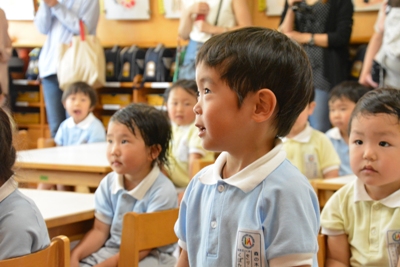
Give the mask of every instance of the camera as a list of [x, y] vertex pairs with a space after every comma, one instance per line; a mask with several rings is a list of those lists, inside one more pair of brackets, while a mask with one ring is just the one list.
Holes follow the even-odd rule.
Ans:
[[292, 10], [296, 12], [305, 13], [305, 14], [308, 13], [312, 13], [312, 9], [311, 7], [307, 5], [307, 3], [303, 0], [304, 1], [294, 3], [292, 7]]

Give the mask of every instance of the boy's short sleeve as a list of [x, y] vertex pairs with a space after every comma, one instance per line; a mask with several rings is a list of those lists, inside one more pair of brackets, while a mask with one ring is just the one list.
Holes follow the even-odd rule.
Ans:
[[321, 215], [321, 233], [327, 235], [339, 235], [345, 233], [345, 222], [346, 218], [345, 217], [343, 208], [351, 203], [346, 200], [348, 200], [344, 193], [347, 191], [346, 188], [344, 190], [340, 190], [333, 195], [329, 199], [322, 210]]
[[339, 169], [340, 163], [340, 159], [332, 143], [329, 139], [325, 134], [321, 133], [319, 138], [320, 138], [319, 146], [318, 151], [320, 165], [321, 171], [323, 174], [327, 172], [332, 170]]
[[90, 128], [90, 132], [88, 140], [87, 144], [88, 143], [105, 142], [106, 140], [106, 136], [104, 127], [100, 120], [99, 120], [96, 118], [93, 122]]
[[54, 138], [55, 143], [59, 146], [63, 146], [65, 142], [63, 137], [65, 134], [64, 130], [65, 126], [65, 122], [62, 122], [58, 129]]
[[100, 184], [95, 193], [95, 217], [99, 220], [106, 224], [111, 225], [112, 223], [112, 219], [114, 215], [111, 197], [111, 192], [113, 173], [109, 173], [100, 183]]

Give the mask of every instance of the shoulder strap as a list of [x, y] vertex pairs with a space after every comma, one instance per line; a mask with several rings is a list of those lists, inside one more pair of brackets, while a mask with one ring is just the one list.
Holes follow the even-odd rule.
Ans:
[[219, 17], [222, 5], [223, 0], [220, 0], [218, 8], [218, 10], [214, 25], [216, 26], [218, 22]]

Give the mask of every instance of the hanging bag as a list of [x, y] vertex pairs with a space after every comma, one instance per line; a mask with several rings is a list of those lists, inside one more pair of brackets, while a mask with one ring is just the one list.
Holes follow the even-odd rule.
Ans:
[[[186, 79], [195, 80], [195, 59], [199, 50], [203, 44], [203, 43], [190, 40], [190, 44], [185, 47], [181, 47], [179, 43], [179, 38], [178, 40], [178, 44], [176, 52], [175, 65], [175, 72], [173, 76], [173, 80], [175, 81], [179, 79]], [[218, 22], [219, 17], [223, 0], [220, 0], [217, 13], [214, 24], [216, 26]], [[205, 20], [205, 16], [202, 14], [198, 14], [195, 20]], [[183, 58], [182, 56], [183, 53]]]
[[80, 36], [73, 36], [70, 45], [63, 44], [60, 46], [59, 57], [59, 61], [57, 73], [60, 88], [64, 90], [71, 84], [79, 81], [86, 82], [94, 88], [99, 88], [105, 85], [105, 57], [104, 50], [99, 40], [96, 36], [85, 34], [85, 30], [83, 22], [79, 20], [80, 28]]

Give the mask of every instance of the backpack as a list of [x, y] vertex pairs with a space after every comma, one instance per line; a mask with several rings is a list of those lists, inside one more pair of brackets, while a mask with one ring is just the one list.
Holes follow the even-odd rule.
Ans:
[[143, 82], [168, 82], [172, 81], [171, 66], [174, 59], [173, 56], [173, 52], [169, 49], [165, 48], [164, 44], [159, 44], [154, 48], [150, 48], [146, 51], [145, 60], [145, 66], [143, 78]]
[[110, 49], [106, 49], [105, 51], [106, 65], [106, 81], [110, 82], [113, 81], [118, 81], [121, 66], [120, 55], [120, 48], [117, 44]]
[[39, 74], [39, 70], [38, 65], [39, 57], [41, 49], [39, 48], [35, 48], [29, 52], [29, 61], [25, 76], [29, 80], [35, 80], [38, 78]]
[[121, 65], [121, 69], [119, 75], [119, 81], [123, 81], [132, 82], [135, 76], [139, 74], [143, 74], [144, 66], [145, 50], [138, 48], [135, 44], [130, 47], [126, 47], [120, 51], [120, 55]]

